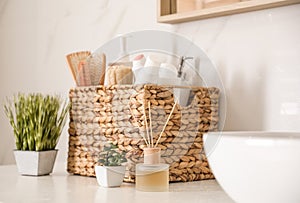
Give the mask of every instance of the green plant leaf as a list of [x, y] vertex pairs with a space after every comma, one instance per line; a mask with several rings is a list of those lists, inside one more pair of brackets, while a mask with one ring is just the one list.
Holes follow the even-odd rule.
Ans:
[[19, 93], [11, 99], [7, 98], [6, 104], [4, 105], [4, 109], [5, 113], [8, 118], [13, 130], [17, 149], [22, 150], [41, 151], [55, 149], [59, 138], [61, 134], [66, 121], [66, 118], [70, 108], [70, 106], [67, 101], [63, 103], [60, 97], [51, 95], [43, 95], [39, 93], [33, 93], [25, 95], [26, 94]]
[[126, 156], [125, 158], [126, 153], [122, 151], [120, 151], [117, 145], [113, 145], [112, 143], [108, 143], [103, 147], [103, 151], [100, 152], [99, 155], [98, 163], [101, 165], [108, 166], [119, 166], [123, 163], [127, 161]]

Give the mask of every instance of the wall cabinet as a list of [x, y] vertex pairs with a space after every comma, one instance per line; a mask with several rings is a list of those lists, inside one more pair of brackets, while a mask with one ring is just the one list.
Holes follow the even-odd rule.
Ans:
[[246, 12], [263, 9], [294, 4], [300, 3], [300, 0], [158, 0], [157, 5], [158, 3], [157, 21], [161, 23], [179, 23], [183, 22], [203, 19], [208, 18], [234, 14]]

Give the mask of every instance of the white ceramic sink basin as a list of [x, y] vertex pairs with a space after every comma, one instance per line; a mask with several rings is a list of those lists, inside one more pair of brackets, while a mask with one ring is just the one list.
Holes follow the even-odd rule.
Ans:
[[[242, 203], [247, 202], [256, 203], [260, 202], [267, 203], [281, 202], [300, 203], [300, 132], [215, 132], [204, 135], [204, 145], [210, 166], [218, 182], [231, 198], [237, 202]], [[206, 144], [210, 139], [218, 141], [213, 149]]]

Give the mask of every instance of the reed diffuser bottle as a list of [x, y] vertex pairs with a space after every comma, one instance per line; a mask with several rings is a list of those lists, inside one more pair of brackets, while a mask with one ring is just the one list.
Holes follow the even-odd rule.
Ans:
[[[144, 150], [144, 163], [136, 164], [136, 189], [138, 190], [150, 192], [168, 191], [169, 187], [169, 165], [160, 163], [161, 149], [157, 146], [168, 123], [177, 104], [177, 100], [172, 108], [172, 109], [158, 138], [155, 144], [154, 143], [152, 128], [151, 109], [150, 101], [148, 102], [149, 116], [149, 128], [148, 125], [147, 116], [145, 108], [145, 105], [143, 105], [144, 109], [144, 122], [146, 129], [147, 136], [141, 135], [145, 142], [147, 146]], [[150, 132], [148, 131], [150, 127]]]
[[151, 148], [144, 148], [144, 163], [137, 164], [136, 167], [136, 189], [142, 191], [153, 192], [168, 191], [169, 187], [169, 165], [160, 163], [160, 155], [161, 149], [157, 147], [152, 147], [154, 148], [149, 147]]

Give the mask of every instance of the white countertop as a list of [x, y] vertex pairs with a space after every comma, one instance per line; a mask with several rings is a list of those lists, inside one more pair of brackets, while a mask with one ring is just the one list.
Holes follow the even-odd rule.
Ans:
[[13, 202], [24, 203], [57, 202], [61, 203], [70, 202], [70, 203], [83, 202], [89, 203], [90, 202], [112, 203], [116, 202], [129, 203], [137, 202], [148, 203], [160, 203], [164, 202], [175, 203], [199, 203], [203, 202], [208, 203], [229, 203], [233, 202], [218, 184], [215, 180], [198, 181], [183, 183], [171, 183], [170, 186], [169, 192], [145, 192], [135, 191], [135, 184], [123, 183], [121, 187], [117, 188], [104, 188], [99, 186], [95, 178], [67, 174], [65, 164], [60, 164], [56, 163], [53, 173], [47, 176], [34, 177], [30, 176], [22, 176], [18, 174], [17, 169], [15, 165], [8, 165], [0, 166], [0, 203], [15, 203]]

